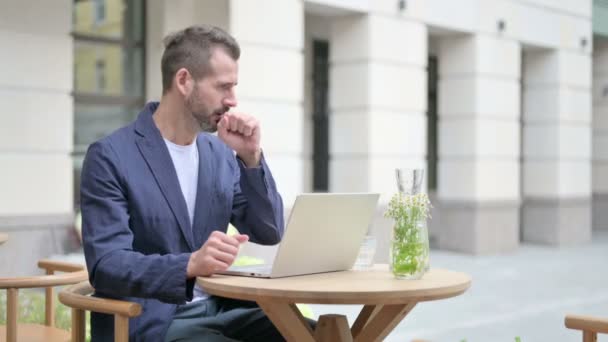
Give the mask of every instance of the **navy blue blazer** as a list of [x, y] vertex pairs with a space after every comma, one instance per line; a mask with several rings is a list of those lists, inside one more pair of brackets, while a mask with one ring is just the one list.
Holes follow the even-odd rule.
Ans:
[[[81, 202], [84, 250], [91, 283], [95, 289], [95, 296], [133, 301], [142, 304], [143, 312], [139, 317], [130, 320], [129, 333], [131, 341], [162, 341], [171, 322], [176, 306], [192, 299], [194, 279], [186, 280], [186, 269], [190, 254], [200, 248], [214, 230], [226, 231], [229, 221], [242, 233], [250, 235], [250, 241], [262, 244], [275, 244], [280, 241], [284, 229], [282, 201], [270, 171], [263, 158], [259, 168], [247, 168], [224, 143], [214, 136], [206, 133], [198, 134], [197, 143], [200, 158], [198, 184], [194, 221], [191, 225], [186, 205], [168, 149], [152, 118], [159, 103], [148, 103], [134, 122], [91, 145], [84, 160], [81, 179]], [[113, 340], [113, 318], [103, 314], [93, 314], [91, 320], [93, 341]]]

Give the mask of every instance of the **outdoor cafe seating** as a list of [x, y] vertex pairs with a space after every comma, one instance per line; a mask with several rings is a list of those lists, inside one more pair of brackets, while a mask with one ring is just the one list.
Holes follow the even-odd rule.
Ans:
[[[54, 311], [54, 291], [53, 287], [74, 284], [87, 279], [88, 275], [83, 265], [50, 260], [39, 260], [38, 267], [46, 271], [46, 275], [4, 278], [0, 278], [0, 289], [6, 290], [7, 301], [6, 302], [6, 326], [0, 326], [0, 341], [4, 340], [8, 342], [23, 341], [33, 342], [40, 341], [45, 341], [49, 342], [58, 341], [66, 342], [69, 337], [69, 332], [54, 327], [55, 320]], [[45, 320], [44, 324], [18, 324], [19, 300], [19, 290], [29, 288], [45, 288]], [[55, 274], [55, 272], [65, 272], [60, 274]]]

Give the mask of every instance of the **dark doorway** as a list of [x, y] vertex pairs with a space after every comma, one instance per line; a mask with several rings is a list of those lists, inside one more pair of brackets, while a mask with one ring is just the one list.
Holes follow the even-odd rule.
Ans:
[[427, 125], [427, 172], [428, 188], [429, 192], [437, 190], [437, 165], [438, 157], [437, 130], [438, 108], [438, 60], [436, 56], [429, 56], [428, 63], [428, 102]]
[[329, 61], [329, 42], [316, 39], [313, 43], [313, 88], [312, 92], [313, 96], [313, 189], [316, 192], [326, 192], [329, 188], [329, 122], [328, 111]]

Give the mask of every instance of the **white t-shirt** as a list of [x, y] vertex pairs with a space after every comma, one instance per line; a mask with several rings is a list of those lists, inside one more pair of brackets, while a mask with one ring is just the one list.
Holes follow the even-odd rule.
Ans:
[[[190, 145], [178, 145], [166, 139], [164, 139], [172, 159], [175, 168], [182, 193], [186, 203], [191, 225], [193, 224], [196, 200], [198, 184], [199, 156], [196, 140]], [[210, 296], [195, 284], [193, 298], [192, 302], [208, 298]]]
[[199, 158], [198, 149], [196, 143], [196, 139], [191, 145], [178, 145], [166, 139], [164, 139], [171, 156], [177, 175], [182, 193], [185, 199], [191, 224], [193, 223], [198, 183]]

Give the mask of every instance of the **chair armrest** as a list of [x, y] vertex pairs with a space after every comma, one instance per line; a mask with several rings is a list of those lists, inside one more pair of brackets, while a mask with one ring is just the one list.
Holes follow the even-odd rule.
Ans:
[[48, 271], [55, 272], [57, 271], [62, 272], [74, 272], [86, 269], [82, 266], [84, 265], [72, 263], [46, 259], [43, 259], [38, 262], [38, 267], [44, 269]]
[[37, 288], [61, 286], [74, 284], [88, 279], [88, 275], [87, 271], [83, 270], [79, 271], [60, 274], [36, 276], [7, 278], [0, 278], [0, 289], [7, 289], [11, 288], [15, 289], [28, 288]]
[[599, 333], [608, 333], [608, 319], [596, 317], [589, 316], [575, 315], [567, 315], [565, 319], [565, 325], [567, 328], [585, 331], [589, 331]]
[[84, 281], [77, 284], [72, 285], [62, 290], [59, 294], [59, 301], [65, 305], [72, 308], [89, 311], [129, 317], [136, 317], [140, 315], [142, 311], [141, 304], [119, 300], [100, 298], [91, 296], [95, 291], [88, 281]]

